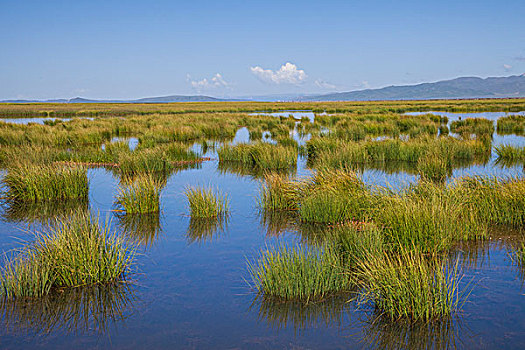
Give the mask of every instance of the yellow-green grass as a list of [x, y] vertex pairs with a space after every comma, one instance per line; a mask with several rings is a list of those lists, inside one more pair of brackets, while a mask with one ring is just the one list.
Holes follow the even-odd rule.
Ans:
[[514, 134], [521, 135], [525, 134], [525, 115], [510, 115], [508, 116], [499, 118], [497, 121], [497, 130], [498, 134]]
[[361, 260], [358, 264], [354, 277], [357, 283], [362, 286], [362, 293], [360, 297], [362, 302], [372, 304], [378, 312], [394, 321], [399, 320], [421, 321], [426, 322], [450, 317], [462, 304], [467, 295], [459, 290], [459, 285], [461, 278], [457, 265], [446, 264], [436, 259], [429, 259], [416, 250], [402, 250], [397, 254], [386, 254], [381, 257]]
[[264, 169], [286, 169], [296, 167], [298, 152], [297, 147], [285, 145], [274, 145], [262, 142], [251, 144], [225, 145], [218, 150], [219, 162], [238, 162], [247, 165], [252, 165]]
[[494, 132], [494, 126], [492, 121], [484, 118], [468, 118], [466, 119], [452, 122], [450, 126], [450, 131], [462, 135], [468, 135], [472, 134], [477, 135], [492, 135]]
[[481, 239], [487, 236], [487, 226], [485, 222], [479, 219], [477, 213], [472, 211], [470, 205], [470, 199], [459, 194], [454, 190], [441, 185], [428, 182], [422, 182], [400, 193], [387, 193], [379, 198], [373, 219], [383, 230], [386, 241], [390, 244], [407, 248], [415, 247], [421, 251], [430, 252], [439, 252], [448, 250], [455, 241], [462, 240]]
[[456, 180], [453, 189], [457, 196], [463, 198], [469, 212], [476, 213], [479, 220], [493, 224], [501, 224], [522, 227], [525, 225], [525, 179], [521, 178], [510, 178], [502, 179], [491, 177], [481, 177], [466, 177]]
[[494, 146], [494, 150], [497, 157], [496, 161], [499, 163], [510, 163], [525, 162], [525, 147], [519, 147], [506, 144]]
[[195, 187], [190, 187], [185, 192], [190, 212], [191, 218], [203, 218], [201, 219], [218, 218], [223, 217], [229, 213], [229, 200], [227, 196], [211, 188]]
[[428, 156], [420, 158], [417, 163], [417, 168], [420, 178], [427, 181], [444, 182], [447, 178], [447, 177], [452, 175], [452, 167], [449, 161], [442, 158], [438, 155], [429, 154]]
[[290, 248], [283, 245], [275, 249], [263, 251], [258, 261], [254, 263], [249, 263], [249, 270], [252, 277], [253, 285], [258, 292], [266, 297], [279, 298], [285, 300], [299, 300], [307, 303], [311, 300], [316, 300], [338, 293], [351, 291], [352, 287], [349, 274], [345, 271], [340, 258], [333, 249], [327, 248], [319, 250], [314, 248], [308, 249], [297, 247]]
[[120, 187], [116, 202], [117, 206], [121, 208], [127, 214], [138, 214], [155, 213], [160, 211], [160, 194], [162, 186], [159, 181], [151, 175], [146, 174], [135, 177], [131, 183]]
[[24, 164], [10, 168], [2, 181], [6, 187], [4, 194], [4, 199], [10, 202], [29, 202], [52, 201], [71, 199], [78, 199], [87, 200], [88, 197], [89, 185], [86, 168], [78, 166], [46, 165], [40, 165]]
[[0, 294], [6, 299], [15, 299], [27, 297], [36, 298], [49, 294], [53, 290], [99, 284], [111, 283], [124, 281], [134, 259], [134, 247], [126, 246], [116, 234], [111, 232], [108, 224], [101, 226], [97, 218], [83, 212], [72, 214], [69, 218], [59, 219], [45, 228], [42, 232], [33, 232], [34, 239], [21, 247], [3, 266], [0, 281]]

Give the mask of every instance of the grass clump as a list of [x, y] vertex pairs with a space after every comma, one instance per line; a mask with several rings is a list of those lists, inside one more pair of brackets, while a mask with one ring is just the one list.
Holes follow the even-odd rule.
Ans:
[[34, 202], [70, 199], [87, 199], [89, 190], [87, 172], [86, 168], [82, 167], [73, 167], [54, 165], [41, 165], [43, 166], [25, 164], [10, 168], [3, 181], [7, 188], [4, 194], [4, 198], [10, 202]]
[[271, 169], [275, 170], [292, 168], [296, 166], [297, 162], [298, 151], [296, 146], [282, 145], [275, 145], [263, 142], [259, 142], [252, 144], [226, 145], [218, 150], [219, 162], [238, 162], [247, 166], [254, 166], [263, 169]]
[[428, 157], [424, 157], [419, 159], [417, 165], [417, 169], [421, 179], [428, 181], [432, 181], [442, 183], [446, 180], [448, 176], [452, 175], [452, 168], [450, 163], [445, 159], [442, 158], [442, 157], [430, 155]]
[[365, 218], [369, 209], [372, 206], [373, 196], [371, 192], [361, 179], [353, 172], [341, 170], [324, 170], [319, 172], [312, 179], [304, 181], [302, 185], [302, 197], [300, 201], [298, 213], [302, 221], [308, 223], [314, 223], [332, 224], [358, 220]]
[[517, 147], [510, 145], [501, 145], [493, 147], [496, 154], [497, 158], [496, 162], [500, 163], [501, 162], [506, 163], [525, 162], [525, 147]]
[[517, 178], [500, 179], [496, 178], [476, 177], [465, 177], [456, 182], [454, 189], [459, 197], [468, 198], [467, 206], [468, 210], [477, 214], [479, 220], [492, 224], [502, 224], [520, 227], [525, 224], [525, 180]]
[[69, 218], [59, 219], [52, 223], [42, 232], [34, 232], [34, 241], [23, 246], [13, 258], [2, 269], [0, 280], [0, 295], [8, 299], [14, 299], [26, 297], [38, 298], [50, 293], [53, 289], [59, 289], [123, 281], [133, 261], [134, 255], [133, 248], [125, 246], [122, 240], [109, 231], [109, 225], [101, 226], [97, 219], [86, 213], [82, 212], [72, 214]]
[[229, 201], [226, 195], [224, 195], [217, 191], [214, 192], [211, 188], [201, 188], [197, 187], [195, 188], [188, 188], [186, 191], [186, 195], [192, 218], [220, 218], [225, 216], [229, 211]]
[[131, 183], [120, 187], [116, 203], [120, 207], [128, 214], [137, 214], [154, 213], [160, 211], [160, 196], [161, 186], [160, 182], [150, 175], [141, 175], [134, 178]]
[[265, 177], [260, 189], [258, 202], [260, 208], [266, 211], [296, 210], [298, 205], [299, 189], [300, 183], [296, 181], [292, 181], [288, 177], [277, 174], [267, 174]]
[[382, 197], [374, 217], [376, 223], [382, 226], [386, 241], [390, 244], [398, 245], [405, 248], [416, 247], [422, 251], [429, 252], [438, 252], [448, 250], [454, 241], [484, 238], [487, 232], [487, 227], [470, 208], [469, 203], [460, 195], [452, 190], [442, 186], [428, 182], [420, 182], [420, 183], [399, 194], [387, 194]]
[[278, 249], [265, 251], [257, 263], [248, 266], [257, 291], [267, 297], [274, 297], [289, 300], [300, 300], [306, 302], [310, 300], [322, 298], [329, 295], [350, 290], [351, 286], [349, 275], [344, 270], [339, 257], [334, 250], [327, 248], [320, 250], [308, 250], [301, 248], [288, 248], [282, 245]]
[[525, 134], [525, 115], [510, 115], [508, 116], [499, 118], [497, 121], [497, 130], [498, 134], [514, 134], [521, 135]]
[[429, 321], [449, 317], [459, 307], [464, 295], [459, 290], [460, 278], [457, 265], [447, 266], [437, 260], [428, 259], [417, 251], [401, 250], [400, 254], [385, 255], [381, 258], [366, 259], [359, 262], [355, 277], [359, 284], [363, 286], [363, 292], [361, 296], [363, 302], [371, 302], [379, 312], [393, 320], [406, 319], [413, 321]]
[[478, 136], [485, 135], [492, 135], [494, 131], [494, 126], [492, 121], [487, 119], [481, 118], [467, 118], [467, 119], [455, 121], [451, 123], [450, 128], [451, 132], [466, 136], [473, 134]]

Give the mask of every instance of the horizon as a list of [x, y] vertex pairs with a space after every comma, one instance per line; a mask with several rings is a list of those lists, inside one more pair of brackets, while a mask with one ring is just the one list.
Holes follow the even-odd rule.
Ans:
[[245, 3], [233, 1], [226, 4], [203, 1], [181, 4], [164, 1], [148, 4], [132, 1], [123, 6], [115, 2], [109, 3], [99, 1], [67, 3], [53, 1], [42, 3], [31, 1], [20, 3], [8, 1], [1, 4], [0, 23], [3, 53], [0, 57], [0, 100], [40, 100], [81, 97], [89, 99], [124, 100], [173, 95], [191, 96], [200, 95], [221, 98], [240, 98], [276, 95], [315, 95], [435, 82], [463, 77], [496, 77], [522, 75], [525, 70], [525, 27], [521, 19], [525, 13], [525, 7], [520, 1], [512, 1], [502, 6], [494, 1], [456, 3], [449, 0], [438, 4], [423, 4], [411, 1], [399, 5], [381, 1], [365, 4], [334, 1], [322, 4], [306, 4], [294, 1], [283, 4], [274, 1]]
[[[69, 102], [70, 100], [81, 99], [90, 101], [111, 102], [133, 102], [138, 100], [155, 98], [170, 97], [200, 97], [221, 99], [228, 100], [228, 99], [233, 100], [237, 99], [241, 102], [248, 102], [252, 101], [256, 102], [258, 98], [268, 98], [272, 97], [277, 98], [282, 98], [317, 96], [321, 96], [331, 94], [337, 94], [342, 93], [375, 90], [391, 87], [416, 86], [423, 84], [431, 84], [439, 82], [454, 80], [464, 78], [477, 78], [481, 79], [500, 78], [505, 78], [525, 76], [525, 73], [506, 76], [490, 76], [486, 77], [470, 76], [466, 76], [456, 77], [451, 79], [428, 82], [423, 82], [415, 84], [397, 85], [388, 85], [376, 88], [361, 89], [346, 91], [335, 91], [327, 93], [298, 93], [294, 94], [290, 93], [284, 93], [253, 95], [243, 95], [228, 97], [220, 97], [209, 94], [194, 94], [188, 95], [178, 94], [174, 94], [159, 96], [145, 96], [134, 99], [93, 98], [85, 96], [58, 97], [46, 99], [34, 99], [30, 98], [24, 99], [8, 99], [0, 100], [0, 102], [19, 101], [30, 101], [43, 102], [61, 100], [66, 100]], [[521, 96], [511, 97], [501, 96], [503, 97], [471, 97], [476, 99], [519, 98], [525, 98]], [[430, 98], [430, 100], [448, 100], [452, 98], [442, 97], [444, 98]], [[148, 103], [173, 103], [171, 102], [145, 102]], [[463, 97], [457, 97], [451, 99], [466, 99]], [[393, 99], [401, 101], [409, 99], [399, 98], [401, 99]], [[283, 102], [290, 102], [294, 99], [288, 99]], [[280, 100], [274, 100], [274, 102], [278, 102]], [[420, 99], [425, 101], [425, 98]]]

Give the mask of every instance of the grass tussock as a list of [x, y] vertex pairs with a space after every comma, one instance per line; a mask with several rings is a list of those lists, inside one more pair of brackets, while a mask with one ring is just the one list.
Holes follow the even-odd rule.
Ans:
[[276, 170], [281, 169], [287, 169], [296, 167], [298, 152], [297, 147], [286, 145], [273, 145], [269, 143], [261, 142], [251, 144], [225, 145], [218, 150], [219, 162], [238, 162], [247, 166], [255, 166], [262, 169]]
[[248, 265], [256, 290], [266, 296], [279, 298], [287, 300], [299, 300], [307, 302], [310, 300], [322, 298], [326, 296], [350, 290], [351, 286], [349, 275], [344, 272], [340, 257], [331, 249], [317, 250], [308, 250], [301, 248], [290, 248], [282, 246], [277, 249], [265, 251], [257, 263]]
[[361, 296], [363, 302], [373, 304], [378, 311], [392, 320], [407, 319], [413, 321], [429, 321], [449, 317], [459, 308], [464, 296], [459, 290], [460, 277], [457, 264], [452, 266], [447, 266], [437, 260], [430, 260], [420, 253], [412, 250], [403, 250], [398, 254], [387, 254], [380, 258], [362, 260], [358, 265], [355, 275], [356, 281], [362, 286], [364, 291]]
[[525, 135], [525, 115], [510, 115], [508, 116], [499, 118], [497, 121], [497, 130], [498, 134], [502, 134], [503, 135], [508, 134]]
[[142, 176], [135, 177], [131, 183], [120, 187], [116, 202], [117, 206], [123, 209], [128, 214], [142, 214], [160, 212], [160, 198], [161, 184], [152, 175], [140, 175]]
[[134, 259], [134, 252], [133, 248], [126, 246], [120, 238], [109, 231], [109, 225], [101, 226], [97, 219], [86, 213], [73, 213], [69, 218], [59, 220], [49, 225], [43, 232], [34, 232], [33, 242], [25, 244], [3, 268], [0, 280], [0, 294], [6, 299], [15, 299], [27, 297], [36, 298], [49, 294], [52, 290], [124, 281]]
[[496, 153], [497, 158], [496, 162], [500, 163], [510, 163], [525, 162], [525, 147], [518, 147], [510, 145], [500, 145], [494, 147], [495, 155]]
[[10, 202], [29, 202], [52, 201], [71, 199], [80, 199], [87, 200], [89, 187], [88, 184], [87, 170], [82, 167], [74, 167], [55, 165], [47, 165], [39, 166], [26, 164], [11, 168], [5, 176], [3, 180], [6, 190], [3, 198]]
[[504, 179], [480, 177], [466, 177], [457, 180], [453, 188], [457, 195], [463, 197], [467, 203], [467, 207], [470, 212], [477, 213], [478, 220], [493, 224], [501, 224], [522, 227], [525, 223], [525, 179], [515, 178]]
[[222, 194], [221, 193], [210, 188], [204, 188], [197, 187], [193, 188], [188, 188], [185, 193], [186, 195], [190, 211], [191, 218], [217, 218], [224, 217], [229, 211], [229, 201], [227, 196]]
[[383, 228], [384, 235], [387, 242], [407, 248], [415, 246], [422, 251], [431, 252], [438, 252], [447, 251], [455, 241], [464, 240], [481, 239], [487, 235], [487, 226], [476, 213], [470, 210], [470, 202], [465, 201], [465, 197], [450, 188], [429, 182], [422, 182], [401, 193], [384, 195], [379, 202], [380, 204], [374, 218], [375, 222]]

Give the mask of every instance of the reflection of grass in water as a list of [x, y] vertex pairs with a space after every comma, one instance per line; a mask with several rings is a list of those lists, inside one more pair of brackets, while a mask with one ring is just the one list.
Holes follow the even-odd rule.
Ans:
[[[239, 162], [233, 161], [223, 161], [218, 163], [217, 170], [222, 174], [229, 173], [241, 176], [250, 176], [256, 179], [260, 179], [264, 177], [269, 171], [253, 165], [247, 165]], [[297, 171], [296, 167], [287, 168], [272, 170], [272, 173], [276, 173], [284, 175], [293, 175]]]
[[189, 242], [192, 243], [196, 242], [203, 243], [210, 241], [212, 241], [214, 237], [217, 237], [220, 233], [225, 232], [228, 222], [228, 216], [219, 216], [214, 218], [190, 218], [190, 223], [187, 232], [187, 237]]
[[4, 207], [4, 211], [2, 217], [4, 221], [17, 223], [22, 222], [27, 222], [32, 223], [37, 221], [43, 223], [57, 218], [58, 217], [64, 217], [75, 211], [82, 211], [87, 213], [89, 209], [89, 204], [87, 200], [77, 200], [73, 201], [63, 201], [59, 203], [53, 202], [26, 203], [16, 202], [10, 203]]
[[157, 239], [162, 232], [159, 212], [144, 214], [119, 214], [115, 215], [117, 219], [117, 225], [122, 232], [129, 238], [131, 242], [148, 246], [152, 245]]
[[401, 320], [392, 321], [391, 319], [379, 316], [373, 314], [369, 319], [359, 325], [363, 326], [363, 337], [361, 341], [369, 346], [379, 349], [444, 349], [457, 348], [459, 340], [459, 336], [460, 326], [455, 318], [448, 318], [441, 320], [429, 322], [420, 322], [414, 323]]
[[330, 327], [341, 327], [345, 324], [345, 319], [350, 320], [350, 309], [353, 305], [349, 300], [349, 295], [338, 295], [316, 302], [305, 303], [296, 301], [284, 301], [280, 299], [265, 297], [259, 294], [252, 303], [250, 309], [257, 308], [259, 322], [266, 322], [273, 330], [280, 330], [292, 326], [296, 333], [309, 328], [316, 327], [320, 324]]
[[286, 231], [293, 229], [293, 221], [294, 223], [293, 213], [287, 212], [280, 212], [264, 211], [260, 211], [260, 225], [266, 232], [266, 236], [278, 237]]
[[111, 325], [124, 321], [129, 315], [125, 315], [132, 307], [134, 299], [134, 289], [127, 284], [117, 283], [115, 284], [93, 286], [63, 290], [35, 300], [27, 299], [12, 301], [4, 299], [0, 302], [0, 309], [5, 329], [10, 333], [25, 332], [38, 335], [44, 335], [56, 331], [61, 330], [67, 333], [76, 334], [96, 333], [101, 334], [107, 333]]

